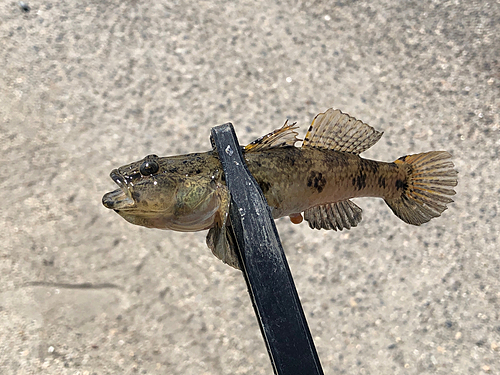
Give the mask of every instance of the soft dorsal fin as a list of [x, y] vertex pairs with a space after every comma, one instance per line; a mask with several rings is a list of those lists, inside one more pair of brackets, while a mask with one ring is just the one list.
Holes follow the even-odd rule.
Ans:
[[316, 206], [305, 210], [304, 214], [304, 218], [312, 229], [325, 229], [329, 230], [332, 229], [336, 231], [338, 230], [349, 229], [356, 226], [362, 220], [362, 209], [349, 200], [343, 201]]
[[347, 152], [355, 154], [359, 154], [374, 145], [381, 137], [384, 132], [379, 132], [372, 127], [338, 110], [329, 109], [324, 113], [318, 114], [314, 119], [305, 137], [302, 147], [309, 147], [329, 149], [341, 152]]
[[293, 129], [297, 129], [296, 122], [289, 125], [287, 120], [281, 128], [259, 138], [246, 146], [244, 149], [245, 152], [253, 152], [271, 148], [290, 146], [294, 146], [295, 143], [302, 140], [297, 138], [298, 133]]

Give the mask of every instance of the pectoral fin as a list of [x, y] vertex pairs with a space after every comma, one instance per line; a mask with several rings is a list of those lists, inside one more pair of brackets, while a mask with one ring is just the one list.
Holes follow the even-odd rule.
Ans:
[[226, 186], [222, 185], [217, 189], [217, 193], [219, 196], [220, 204], [215, 224], [209, 231], [206, 239], [207, 245], [215, 256], [223, 262], [237, 269], [240, 269], [236, 246], [236, 242], [232, 234], [232, 231], [228, 229], [229, 221], [229, 217], [230, 193]]
[[349, 200], [333, 203], [313, 207], [304, 211], [304, 218], [312, 229], [329, 229], [338, 230], [349, 229], [356, 226], [362, 220], [362, 209]]

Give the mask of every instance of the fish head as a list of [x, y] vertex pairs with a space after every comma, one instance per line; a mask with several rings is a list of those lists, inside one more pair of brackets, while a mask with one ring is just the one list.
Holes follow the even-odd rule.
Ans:
[[164, 221], [173, 214], [173, 208], [175, 204], [175, 193], [176, 187], [175, 180], [161, 169], [159, 157], [155, 155], [148, 155], [144, 159], [118, 168], [111, 171], [110, 176], [113, 181], [119, 186], [119, 188], [104, 195], [102, 201], [105, 207], [112, 209], [125, 219], [134, 224], [149, 227], [158, 227], [160, 218]]
[[178, 158], [160, 158], [155, 155], [150, 155], [141, 160], [113, 170], [110, 174], [111, 179], [120, 187], [104, 195], [101, 201], [105, 207], [112, 209], [130, 223], [151, 228], [168, 229], [183, 231], [195, 231], [207, 229], [212, 226], [219, 206], [214, 182], [209, 177], [192, 175], [179, 171], [178, 164]]

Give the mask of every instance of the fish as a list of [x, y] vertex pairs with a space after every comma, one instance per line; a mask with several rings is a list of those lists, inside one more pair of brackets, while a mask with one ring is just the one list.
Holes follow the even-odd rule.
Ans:
[[[443, 151], [433, 151], [403, 156], [392, 162], [384, 162], [361, 158], [360, 154], [374, 145], [384, 134], [367, 124], [339, 110], [330, 108], [314, 118], [303, 140], [298, 138], [297, 125], [286, 122], [282, 127], [245, 146], [242, 151], [248, 169], [260, 187], [275, 219], [288, 216], [293, 224], [299, 224], [305, 219], [312, 229], [341, 230], [355, 228], [362, 218], [362, 209], [350, 200], [360, 197], [378, 197], [383, 199], [396, 216], [406, 223], [419, 226], [442, 214], [452, 200], [458, 180], [450, 153]], [[214, 149], [206, 152], [164, 157], [149, 155], [142, 160], [111, 170], [110, 177], [120, 188], [104, 195], [101, 201], [105, 207], [113, 210], [129, 222], [139, 226], [187, 232], [208, 230], [206, 243], [216, 257], [234, 268], [240, 269], [229, 217], [230, 195], [217, 151]], [[297, 142], [302, 142], [299, 148]]]

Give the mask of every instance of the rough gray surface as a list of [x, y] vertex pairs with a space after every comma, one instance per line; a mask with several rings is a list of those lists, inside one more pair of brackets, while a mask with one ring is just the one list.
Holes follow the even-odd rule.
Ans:
[[408, 226], [395, 217], [380, 199], [364, 199], [357, 202], [365, 210], [362, 224], [348, 232], [311, 231], [305, 223], [296, 227], [283, 218], [277, 222], [325, 374], [500, 374], [500, 252], [498, 246], [500, 115], [500, 2], [462, 1], [293, 2], [89, 1], [58, 0], [30, 2], [31, 11], [25, 14], [14, 0], [0, 3], [0, 189], [2, 204], [0, 223], [0, 371], [5, 374], [266, 374], [272, 371], [241, 274], [218, 261], [205, 246], [205, 233], [179, 233], [134, 227], [101, 205], [101, 196], [115, 186], [108, 176], [111, 169], [152, 153], [167, 155], [208, 150], [210, 127], [232, 120], [243, 144], [282, 125], [286, 117], [299, 122], [304, 132], [314, 114], [334, 106], [386, 132], [382, 140], [363, 156], [390, 161], [402, 155], [434, 149], [451, 151], [460, 174], [456, 200], [442, 216], [421, 227]]

